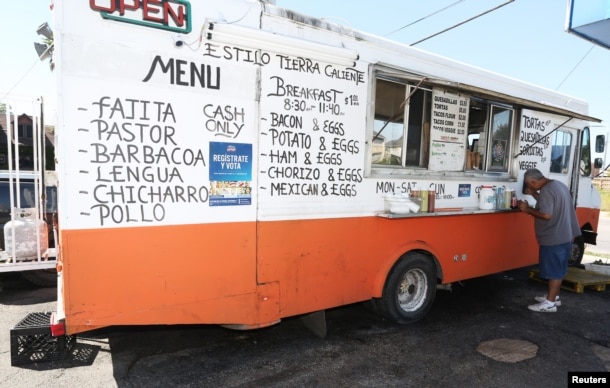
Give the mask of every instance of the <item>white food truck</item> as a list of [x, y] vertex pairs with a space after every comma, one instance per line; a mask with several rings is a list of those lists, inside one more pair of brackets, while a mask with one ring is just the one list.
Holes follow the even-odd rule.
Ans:
[[418, 320], [428, 313], [439, 285], [536, 264], [537, 251], [532, 218], [510, 207], [512, 197], [535, 201], [522, 193], [523, 173], [533, 167], [570, 187], [583, 235], [574, 242], [573, 263], [581, 261], [585, 243], [595, 243], [601, 198], [592, 185], [589, 124], [600, 121], [590, 117], [584, 101], [401, 44], [255, 0], [162, 0], [124, 1], [92, 0], [54, 3], [55, 71], [59, 93], [56, 144], [58, 195], [58, 307], [51, 324], [73, 334], [111, 325], [218, 324], [240, 329], [259, 328], [280, 322], [282, 318], [322, 312], [331, 307], [372, 300], [381, 314], [401, 324]]

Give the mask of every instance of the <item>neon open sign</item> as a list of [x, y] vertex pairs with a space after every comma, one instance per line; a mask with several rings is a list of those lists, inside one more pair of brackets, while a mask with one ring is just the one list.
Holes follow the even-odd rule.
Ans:
[[92, 10], [99, 12], [104, 19], [106, 19], [176, 32], [183, 33], [190, 33], [192, 28], [191, 17], [191, 4], [186, 0], [90, 0], [90, 6]]

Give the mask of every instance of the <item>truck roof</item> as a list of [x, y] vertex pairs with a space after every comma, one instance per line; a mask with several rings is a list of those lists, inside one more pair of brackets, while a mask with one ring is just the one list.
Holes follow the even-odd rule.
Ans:
[[[385, 38], [309, 16], [273, 5], [265, 4], [263, 12], [270, 16], [267, 26], [263, 21], [263, 29], [279, 30], [288, 36], [296, 30], [288, 28], [281, 29], [281, 21], [285, 20], [334, 33], [374, 47], [374, 57], [368, 57], [367, 52], [359, 52], [361, 59], [373, 63], [398, 63], [394, 60], [384, 60], [401, 57], [400, 63], [404, 63], [404, 69], [398, 69], [404, 77], [404, 71], [415, 72], [413, 80], [420, 80], [423, 74], [426, 78], [426, 82], [445, 87], [451, 86], [462, 90], [482, 93], [542, 111], [598, 123], [600, 119], [588, 115], [588, 103], [581, 99], [471, 65]], [[489, 85], [493, 85], [493, 91], [489, 89]]]

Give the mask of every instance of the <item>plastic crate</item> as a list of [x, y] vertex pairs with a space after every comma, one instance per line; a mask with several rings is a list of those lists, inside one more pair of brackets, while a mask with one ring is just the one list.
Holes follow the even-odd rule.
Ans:
[[63, 360], [74, 346], [75, 342], [75, 336], [63, 336], [53, 337], [50, 329], [51, 312], [38, 312], [29, 314], [14, 327], [10, 332], [11, 354], [11, 366], [33, 363]]

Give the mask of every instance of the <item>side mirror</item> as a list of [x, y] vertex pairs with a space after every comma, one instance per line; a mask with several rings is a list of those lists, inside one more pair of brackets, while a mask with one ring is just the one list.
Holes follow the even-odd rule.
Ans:
[[594, 163], [594, 168], [599, 169], [603, 167], [603, 159], [601, 158], [595, 158]]

